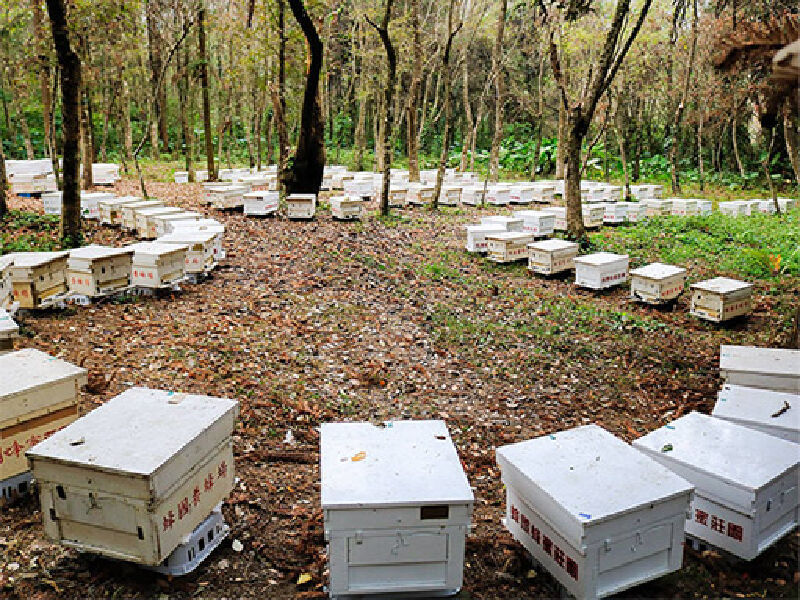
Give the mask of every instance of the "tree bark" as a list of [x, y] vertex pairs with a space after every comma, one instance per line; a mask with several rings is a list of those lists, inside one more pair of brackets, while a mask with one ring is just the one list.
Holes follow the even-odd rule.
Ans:
[[500, 0], [500, 12], [498, 18], [497, 28], [492, 57], [492, 71], [495, 87], [495, 112], [494, 133], [490, 149], [489, 168], [489, 179], [497, 182], [499, 174], [499, 151], [503, 135], [504, 119], [505, 87], [505, 82], [502, 61], [504, 30], [507, 11], [507, 0]]
[[796, 184], [800, 186], [800, 155], [797, 154], [800, 150], [798, 142], [798, 129], [796, 120], [791, 113], [791, 109], [790, 100], [787, 100], [784, 106], [783, 119], [783, 128], [786, 147], [794, 174]]
[[178, 84], [179, 102], [179, 116], [184, 148], [185, 167], [188, 174], [188, 182], [195, 182], [195, 175], [193, 165], [193, 126], [194, 120], [189, 73], [188, 53], [185, 47], [179, 54], [178, 60], [179, 78]]
[[410, 10], [411, 14], [412, 42], [412, 53], [413, 51], [411, 82], [408, 95], [406, 123], [407, 127], [406, 132], [409, 168], [409, 181], [416, 182], [420, 181], [419, 166], [419, 138], [418, 107], [422, 74], [422, 51], [420, 27], [420, 0], [411, 0]]
[[63, 143], [63, 186], [61, 228], [62, 246], [67, 247], [75, 247], [80, 245], [83, 239], [80, 218], [80, 194], [78, 178], [79, 168], [80, 115], [81, 65], [79, 58], [70, 45], [65, 0], [46, 0], [61, 78]]
[[90, 119], [88, 104], [88, 95], [84, 79], [81, 91], [81, 107], [82, 153], [83, 175], [82, 186], [84, 190], [90, 189], [93, 184], [93, 164], [92, 155], [93, 155]]
[[770, 196], [773, 201], [775, 209], [777, 214], [780, 214], [781, 212], [777, 197], [777, 193], [771, 174], [771, 164], [774, 148], [775, 128], [773, 127], [769, 129], [769, 142], [767, 145], [767, 151], [765, 157], [762, 162], [762, 167], [764, 171], [770, 192]]
[[704, 191], [704, 170], [703, 147], [703, 135], [704, 115], [702, 110], [699, 115], [699, 120], [697, 126], [697, 147], [699, 174], [700, 191]]
[[200, 6], [198, 10], [198, 56], [202, 94], [204, 133], [208, 177], [209, 181], [217, 181], [217, 174], [215, 166], [212, 129], [211, 126], [211, 113], [209, 95], [208, 66], [206, 47], [206, 32], [205, 34], [206, 21], [205, 0], [200, 0]]
[[697, 6], [695, 0], [694, 5], [694, 14], [692, 24], [690, 50], [689, 60], [686, 69], [682, 94], [675, 111], [672, 127], [672, 144], [670, 148], [671, 177], [672, 193], [680, 193], [681, 191], [678, 163], [679, 155], [678, 150], [680, 134], [680, 129], [685, 107], [688, 97], [691, 79], [693, 72], [696, 52], [697, 40]]
[[278, 35], [279, 39], [278, 52], [278, 82], [277, 95], [279, 106], [275, 113], [279, 142], [279, 159], [278, 178], [283, 189], [284, 172], [287, 167], [289, 151], [289, 145], [286, 120], [286, 83], [285, 70], [286, 62], [285, 55], [286, 47], [285, 0], [278, 0]]
[[40, 0], [31, 0], [33, 11], [33, 30], [37, 53], [37, 57], [41, 94], [45, 149], [46, 156], [53, 157], [55, 147], [53, 131], [51, 126], [52, 118], [52, 98], [50, 88], [50, 64], [48, 56], [48, 47], [43, 29], [43, 17]]
[[745, 178], [745, 170], [740, 156], [737, 138], [738, 140], [737, 129], [738, 131], [737, 114], [738, 110], [735, 105], [732, 121], [731, 131], [732, 139], [732, 143], [735, 160], [741, 177]]
[[[453, 40], [455, 36], [461, 28], [461, 23], [453, 30], [453, 14], [456, 0], [451, 0], [448, 12], [448, 22], [447, 26], [448, 34], [442, 62], [444, 106], [443, 111], [444, 125], [442, 139], [442, 147], [438, 167], [433, 197], [432, 210], [437, 210], [446, 168], [451, 134], [451, 72], [449, 63]], [[504, 5], [506, 0], [502, 0]]]
[[[146, 2], [146, 25], [148, 40], [148, 53], [150, 72], [152, 100], [154, 104], [157, 125], [156, 134], [156, 140], [160, 139], [163, 152], [169, 152], [169, 141], [167, 123], [166, 88], [163, 81], [159, 82], [164, 60], [162, 56], [163, 39], [158, 30], [158, 26], [155, 21], [154, 11], [158, 9], [158, 2]], [[154, 157], [158, 156], [159, 151], [157, 143], [154, 152]]]
[[463, 95], [464, 115], [465, 120], [464, 127], [460, 165], [460, 172], [466, 171], [469, 148], [470, 137], [473, 125], [473, 116], [471, 106], [469, 88], [469, 62], [466, 55], [463, 64], [463, 82], [462, 91]]
[[8, 187], [7, 174], [5, 164], [5, 157], [3, 148], [2, 137], [0, 137], [0, 219], [6, 215], [8, 211], [7, 202], [7, 193]]

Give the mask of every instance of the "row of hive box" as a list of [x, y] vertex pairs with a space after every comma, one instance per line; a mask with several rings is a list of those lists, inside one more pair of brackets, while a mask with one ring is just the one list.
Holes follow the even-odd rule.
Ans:
[[[54, 192], [58, 190], [58, 186], [51, 159], [39, 159], [37, 160], [6, 160], [5, 164], [10, 186], [11, 192], [18, 195], [31, 195], [49, 192]], [[94, 163], [92, 167], [92, 178], [94, 186], [111, 185], [120, 180], [119, 165], [111, 163]], [[84, 167], [81, 166], [81, 174]]]
[[[505, 527], [570, 593], [580, 599], [605, 597], [679, 569], [682, 565], [684, 535], [747, 560], [753, 559], [798, 525], [800, 446], [781, 435], [779, 429], [793, 428], [795, 441], [800, 430], [796, 412], [782, 411], [782, 426], [763, 429], [763, 414], [774, 409], [763, 393], [784, 393], [795, 403], [800, 399], [800, 351], [722, 346], [719, 367], [730, 383], [750, 383], [747, 412], [727, 421], [698, 413], [686, 415], [628, 444], [593, 424], [497, 448], [496, 454], [506, 492]], [[218, 507], [235, 483], [232, 439], [238, 404], [231, 400], [133, 387], [76, 421], [77, 390], [87, 375], [84, 370], [32, 349], [0, 356], [0, 389], [3, 492], [7, 493], [9, 477], [18, 485], [25, 454], [39, 488], [45, 535], [68, 546], [179, 575], [195, 568], [228, 533]], [[332, 596], [412, 592], [439, 595], [457, 592], [462, 585], [465, 540], [470, 528], [474, 496], [444, 421], [395, 421], [382, 423], [326, 423], [320, 429], [321, 497]]]
[[[629, 255], [601, 252], [579, 256], [579, 247], [576, 243], [556, 238], [542, 239], [553, 232], [553, 215], [540, 211], [518, 211], [512, 216], [484, 216], [480, 225], [466, 226], [467, 234], [466, 248], [468, 252], [483, 253], [493, 262], [504, 263], [527, 260], [529, 270], [534, 273], [549, 276], [574, 270], [576, 286], [600, 291], [631, 281], [630, 294], [632, 300], [650, 304], [661, 304], [675, 301], [684, 291], [687, 272], [686, 268], [655, 262], [630, 271]], [[748, 314], [752, 309], [752, 284], [725, 277], [718, 277], [692, 284], [690, 313], [705, 320], [720, 322]]]

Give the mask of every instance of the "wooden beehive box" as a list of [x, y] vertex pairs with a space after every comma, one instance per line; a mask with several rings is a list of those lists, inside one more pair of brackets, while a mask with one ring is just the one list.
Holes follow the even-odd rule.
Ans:
[[[0, 354], [13, 350], [13, 340], [19, 336], [19, 326], [10, 315], [5, 308], [0, 308]], [[0, 447], [0, 452], [3, 450]]]
[[487, 256], [491, 261], [499, 263], [505, 263], [528, 259], [528, 244], [534, 241], [534, 235], [523, 232], [507, 231], [487, 235]]
[[159, 242], [140, 242], [126, 247], [134, 252], [132, 262], [131, 284], [140, 287], [154, 289], [170, 286], [184, 279], [188, 245], [170, 244]]
[[721, 214], [734, 217], [740, 216], [744, 216], [748, 214], [748, 205], [740, 201], [728, 201], [724, 202], [721, 202], [717, 205]]
[[14, 256], [6, 255], [4, 256], [0, 256], [0, 308], [8, 308], [14, 302], [11, 271]]
[[781, 392], [800, 394], [800, 350], [746, 346], [722, 345], [720, 349], [720, 375], [730, 384], [760, 388]]
[[157, 239], [156, 242], [187, 247], [185, 260], [185, 272], [195, 274], [209, 272], [216, 266], [215, 241], [217, 234], [213, 231], [197, 229], [193, 230], [185, 229], [179, 229]]
[[364, 202], [361, 197], [355, 196], [335, 196], [330, 198], [330, 202], [331, 212], [334, 219], [343, 220], [359, 220], [362, 216]]
[[155, 200], [141, 200], [143, 201], [123, 203], [121, 206], [122, 219], [120, 224], [122, 228], [131, 231], [136, 230], [136, 214], [138, 210], [143, 210], [161, 207], [165, 206], [161, 201]]
[[608, 203], [603, 203], [602, 205], [604, 209], [603, 218], [603, 223], [615, 225], [625, 223], [627, 220], [627, 214], [628, 204], [623, 202], [612, 202]]
[[237, 184], [235, 185], [222, 186], [209, 189], [206, 192], [206, 202], [213, 208], [219, 210], [225, 210], [238, 208], [243, 206], [244, 202], [243, 195], [251, 190], [246, 184]]
[[630, 271], [631, 283], [631, 299], [650, 304], [659, 304], [669, 302], [676, 298], [684, 291], [687, 269], [657, 262]]
[[510, 188], [493, 185], [488, 187], [485, 197], [486, 204], [500, 206], [504, 206], [509, 204], [511, 191]]
[[555, 201], [556, 187], [552, 185], [543, 183], [533, 183], [534, 197], [534, 201], [538, 203], [547, 203]]
[[150, 566], [159, 565], [211, 512], [232, 490], [234, 479], [234, 463], [231, 438], [238, 412], [238, 403], [233, 400], [132, 387], [27, 452], [34, 476], [39, 483], [45, 535], [52, 540], [80, 550]]
[[313, 219], [315, 215], [317, 198], [316, 194], [291, 194], [286, 198], [287, 206], [287, 217], [290, 219]]
[[646, 199], [656, 199], [661, 198], [663, 191], [663, 185], [643, 184], [641, 185], [634, 185], [630, 186], [631, 192], [634, 197], [641, 200]]
[[462, 187], [454, 185], [443, 185], [440, 193], [439, 204], [449, 206], [457, 206], [461, 200]]
[[176, 171], [174, 174], [174, 183], [189, 183], [189, 175], [188, 171]]
[[165, 214], [153, 216], [152, 220], [155, 224], [156, 238], [171, 232], [173, 223], [181, 221], [187, 221], [191, 222], [198, 221], [204, 217], [201, 213], [193, 211], [183, 211], [176, 213]]
[[641, 202], [621, 202], [617, 203], [625, 206], [626, 221], [633, 223], [639, 222], [645, 220], [647, 217], [647, 206]]
[[61, 215], [63, 192], [55, 190], [55, 191], [46, 192], [41, 195], [43, 211], [45, 215]]
[[465, 538], [469, 529], [474, 497], [444, 421], [396, 421], [376, 425], [369, 423], [323, 423], [320, 429], [321, 500], [329, 570], [329, 595], [336, 598], [353, 594], [398, 594], [413, 593], [425, 597], [456, 594], [462, 585]]
[[595, 424], [577, 428], [498, 448], [496, 454], [506, 492], [505, 526], [543, 568], [547, 569], [577, 600], [603, 598], [677, 570], [682, 567], [684, 527], [693, 489], [691, 484]]
[[124, 196], [100, 201], [98, 204], [100, 213], [100, 223], [106, 225], [118, 226], [122, 225], [123, 217], [123, 208], [130, 205], [143, 201], [142, 197]]
[[465, 205], [478, 206], [483, 203], [484, 194], [484, 190], [483, 186], [466, 186], [462, 188], [461, 203]]
[[609, 288], [625, 283], [628, 278], [629, 256], [603, 252], [580, 256], [574, 259], [575, 267], [575, 282], [577, 286], [598, 290]]
[[553, 214], [555, 218], [554, 225], [554, 230], [559, 231], [567, 231], [568, 227], [567, 224], [566, 207], [543, 207], [541, 211]]
[[466, 240], [466, 249], [468, 252], [479, 253], [488, 252], [488, 246], [487, 235], [498, 233], [506, 231], [505, 227], [501, 224], [482, 224], [480, 225], [470, 225], [465, 227], [467, 233]]
[[534, 210], [513, 211], [513, 217], [520, 218], [524, 221], [522, 230], [527, 233], [531, 233], [536, 237], [545, 237], [553, 234], [555, 226], [555, 215], [549, 212]]
[[514, 216], [492, 215], [493, 216], [481, 217], [481, 225], [502, 225], [506, 231], [517, 232], [523, 232], [524, 223], [522, 219]]
[[401, 208], [406, 206], [407, 202], [408, 188], [403, 186], [399, 186], [390, 188], [389, 195], [389, 206], [392, 208]]
[[718, 394], [718, 399], [711, 416], [730, 421], [800, 445], [800, 394], [794, 393], [778, 392], [757, 388], [726, 384]]
[[244, 209], [245, 216], [265, 216], [277, 213], [279, 206], [279, 193], [276, 191], [252, 191], [243, 195]]
[[776, 210], [775, 203], [771, 200], [758, 200], [758, 212], [762, 214], [775, 214]]
[[698, 207], [698, 214], [701, 216], [707, 216], [711, 214], [713, 210], [713, 203], [709, 200], [698, 199], [696, 200]]
[[[27, 483], [28, 477], [19, 477], [29, 469], [24, 452], [42, 440], [75, 420], [78, 416], [80, 401], [80, 388], [87, 383], [87, 371], [84, 369], [35, 349], [29, 348], [0, 355], [0, 452], [2, 456], [0, 463], [0, 496], [7, 498], [16, 481]], [[16, 488], [16, 492], [26, 491]]]
[[[434, 196], [435, 189], [433, 185], [427, 185], [420, 187], [417, 191], [417, 197], [419, 205], [427, 205], [432, 203]], [[408, 203], [411, 203], [410, 199]]]
[[691, 306], [690, 313], [700, 318], [715, 322], [721, 322], [751, 313], [752, 307], [752, 284], [724, 277], [715, 278], [691, 284]]
[[574, 258], [579, 254], [579, 247], [576, 243], [558, 239], [548, 239], [534, 242], [528, 245], [529, 252], [528, 269], [536, 274], [551, 275], [574, 269]]
[[141, 209], [136, 210], [136, 226], [137, 236], [141, 239], [153, 239], [157, 237], [157, 224], [155, 218], [166, 215], [173, 215], [183, 213], [183, 209], [175, 207], [164, 206], [155, 208]]
[[537, 188], [530, 186], [514, 186], [511, 190], [509, 200], [511, 204], [519, 204], [526, 205], [532, 203], [536, 198], [536, 192]]
[[646, 216], [649, 217], [670, 216], [672, 212], [672, 200], [668, 199], [646, 199], [641, 201], [646, 205]]
[[67, 261], [69, 252], [65, 251], [58, 252], [34, 252], [14, 253], [8, 256], [13, 257], [13, 264], [11, 268], [11, 279], [14, 301], [19, 303], [20, 308], [34, 309], [41, 308], [44, 301], [51, 297], [67, 291]]
[[95, 245], [92, 245], [71, 250], [67, 266], [68, 286], [70, 292], [91, 297], [95, 297], [125, 289], [130, 285], [133, 251], [126, 247], [114, 248]]
[[92, 167], [93, 184], [97, 186], [100, 185], [113, 185], [121, 179], [119, 165], [111, 163], [94, 163]]
[[81, 217], [88, 220], [100, 220], [101, 217], [99, 204], [101, 201], [112, 200], [116, 198], [116, 194], [105, 192], [91, 192], [81, 191], [80, 206]]
[[794, 210], [797, 207], [798, 203], [797, 199], [791, 198], [778, 198], [778, 203], [780, 208], [782, 212], [786, 212]]
[[602, 226], [604, 221], [605, 208], [603, 204], [586, 204], [582, 205], [582, 213], [584, 225], [587, 228], [597, 228]]
[[207, 182], [209, 178], [209, 175], [207, 170], [199, 170], [195, 171], [195, 181], [199, 183]]
[[695, 486], [691, 517], [686, 523], [686, 534], [750, 561], [798, 525], [798, 479], [800, 475], [800, 453], [796, 444], [731, 422], [693, 412], [633, 442], [634, 447], [671, 469]]
[[201, 219], [197, 221], [183, 221], [175, 222], [171, 224], [172, 229], [170, 233], [192, 231], [206, 231], [214, 233], [213, 248], [214, 261], [218, 262], [225, 258], [225, 253], [223, 249], [223, 235], [225, 231], [224, 225], [214, 219]]
[[672, 215], [679, 216], [699, 216], [699, 210], [697, 201], [692, 199], [672, 199], [672, 207], [671, 209]]

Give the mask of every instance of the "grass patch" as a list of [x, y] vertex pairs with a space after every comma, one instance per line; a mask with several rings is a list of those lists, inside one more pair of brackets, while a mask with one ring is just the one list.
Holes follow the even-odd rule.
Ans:
[[33, 251], [48, 251], [57, 250], [61, 248], [58, 238], [60, 219], [58, 215], [43, 215], [24, 211], [14, 210], [8, 212], [0, 221], [0, 255], [12, 252]]

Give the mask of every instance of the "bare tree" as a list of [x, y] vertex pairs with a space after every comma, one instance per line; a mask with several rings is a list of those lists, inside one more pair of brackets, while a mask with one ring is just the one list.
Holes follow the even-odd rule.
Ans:
[[5, 166], [5, 157], [3, 147], [2, 138], [0, 138], [0, 218], [2, 218], [8, 211], [6, 195], [8, 187], [6, 167]]
[[502, 63], [502, 59], [505, 23], [507, 11], [507, 0], [500, 0], [500, 12], [498, 18], [497, 30], [492, 57], [492, 68], [495, 85], [495, 114], [494, 133], [490, 150], [489, 169], [489, 178], [493, 181], [498, 181], [499, 161], [499, 150], [502, 139], [504, 122], [505, 83]]
[[209, 181], [216, 181], [217, 177], [217, 172], [215, 166], [213, 141], [211, 125], [211, 114], [209, 94], [208, 62], [206, 48], [206, 21], [205, 0], [200, 0], [197, 17], [198, 29], [198, 57], [202, 94], [204, 134], [208, 176]]
[[406, 107], [407, 114], [406, 118], [407, 130], [407, 149], [409, 164], [409, 181], [418, 182], [420, 178], [418, 157], [419, 145], [418, 130], [419, 132], [418, 113], [419, 92], [422, 79], [422, 53], [420, 27], [420, 0], [411, 0], [411, 21], [413, 41], [413, 56], [411, 80]]

